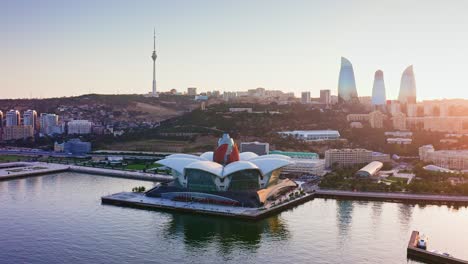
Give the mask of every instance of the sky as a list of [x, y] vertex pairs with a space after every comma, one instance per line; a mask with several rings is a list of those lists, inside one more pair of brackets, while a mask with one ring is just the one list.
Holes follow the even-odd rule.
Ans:
[[468, 17], [466, 13], [468, 1], [396, 0], [383, 1], [327, 0], [287, 0], [282, 1], [268, 0], [192, 0], [112, 1], [92, 0], [68, 1], [0, 0], [0, 98], [37, 98], [70, 96], [92, 93], [113, 94], [148, 93], [152, 85], [152, 69], [153, 27], [157, 35], [157, 85], [159, 91], [167, 91], [173, 88], [183, 92], [188, 87], [197, 87], [199, 91], [242, 91], [258, 87], [295, 93], [298, 97], [302, 91], [310, 91], [313, 97], [318, 97], [320, 89], [329, 89], [336, 95], [341, 55], [347, 58], [353, 63], [359, 96], [371, 96], [374, 72], [379, 69], [384, 72], [387, 99], [394, 99], [398, 96], [401, 74], [407, 66], [414, 65], [418, 100], [444, 98], [468, 98], [466, 75], [468, 70]]

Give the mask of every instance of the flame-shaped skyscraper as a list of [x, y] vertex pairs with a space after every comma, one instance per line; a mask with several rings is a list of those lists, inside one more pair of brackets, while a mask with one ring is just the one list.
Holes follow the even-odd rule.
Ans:
[[408, 67], [407, 67], [403, 73], [402, 75], [399, 94], [398, 100], [403, 104], [412, 103], [416, 103], [416, 89], [415, 78], [413, 70], [413, 66], [412, 65]]
[[385, 105], [386, 101], [386, 95], [383, 71], [379, 70], [378, 69], [375, 73], [372, 94], [372, 105], [376, 106]]
[[340, 102], [358, 102], [358, 96], [356, 88], [354, 72], [353, 67], [351, 63], [347, 58], [341, 57], [341, 66], [339, 75], [338, 94], [338, 98]]

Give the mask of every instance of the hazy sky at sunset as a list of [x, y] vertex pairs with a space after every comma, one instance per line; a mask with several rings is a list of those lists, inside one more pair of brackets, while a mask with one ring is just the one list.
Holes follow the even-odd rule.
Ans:
[[374, 71], [383, 69], [388, 99], [397, 97], [402, 70], [413, 63], [419, 99], [468, 97], [467, 77], [468, 69], [468, 1], [394, 1], [332, 1], [293, 1], [218, 0], [112, 1], [38, 1], [0, 0], [0, 76], [1, 98], [69, 96], [87, 93], [145, 93], [151, 90], [152, 74], [151, 54], [153, 25], [157, 33], [157, 71], [158, 89], [163, 92], [174, 88], [185, 91], [187, 87], [198, 87], [200, 91], [217, 90], [236, 91], [259, 87], [292, 91], [299, 95], [301, 91], [311, 91], [312, 96], [318, 96], [320, 89], [330, 89], [336, 95], [341, 55], [353, 62], [359, 96], [371, 95]]

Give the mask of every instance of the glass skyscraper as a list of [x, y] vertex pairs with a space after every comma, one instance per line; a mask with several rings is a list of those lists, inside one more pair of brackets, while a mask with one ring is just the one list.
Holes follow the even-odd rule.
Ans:
[[358, 96], [356, 88], [354, 73], [353, 67], [351, 63], [347, 58], [341, 57], [341, 66], [339, 76], [338, 92], [338, 96], [339, 102], [358, 102]]
[[384, 82], [383, 71], [379, 70], [378, 69], [375, 73], [372, 94], [372, 105], [376, 106], [381, 105], [385, 105], [386, 101], [385, 83]]
[[413, 66], [412, 65], [408, 67], [407, 67], [403, 73], [402, 75], [399, 94], [398, 100], [402, 103], [404, 104], [411, 103], [416, 103], [416, 87], [414, 74], [413, 70]]

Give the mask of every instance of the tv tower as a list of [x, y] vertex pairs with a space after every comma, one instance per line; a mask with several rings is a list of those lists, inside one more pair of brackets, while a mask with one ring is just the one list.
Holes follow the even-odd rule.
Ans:
[[157, 57], [156, 53], [155, 38], [156, 38], [155, 34], [155, 30], [154, 28], [153, 43], [153, 50], [151, 58], [152, 58], [153, 62], [153, 77], [152, 88], [152, 92], [151, 96], [154, 97], [159, 97], [157, 92], [156, 89], [156, 71], [155, 62]]

